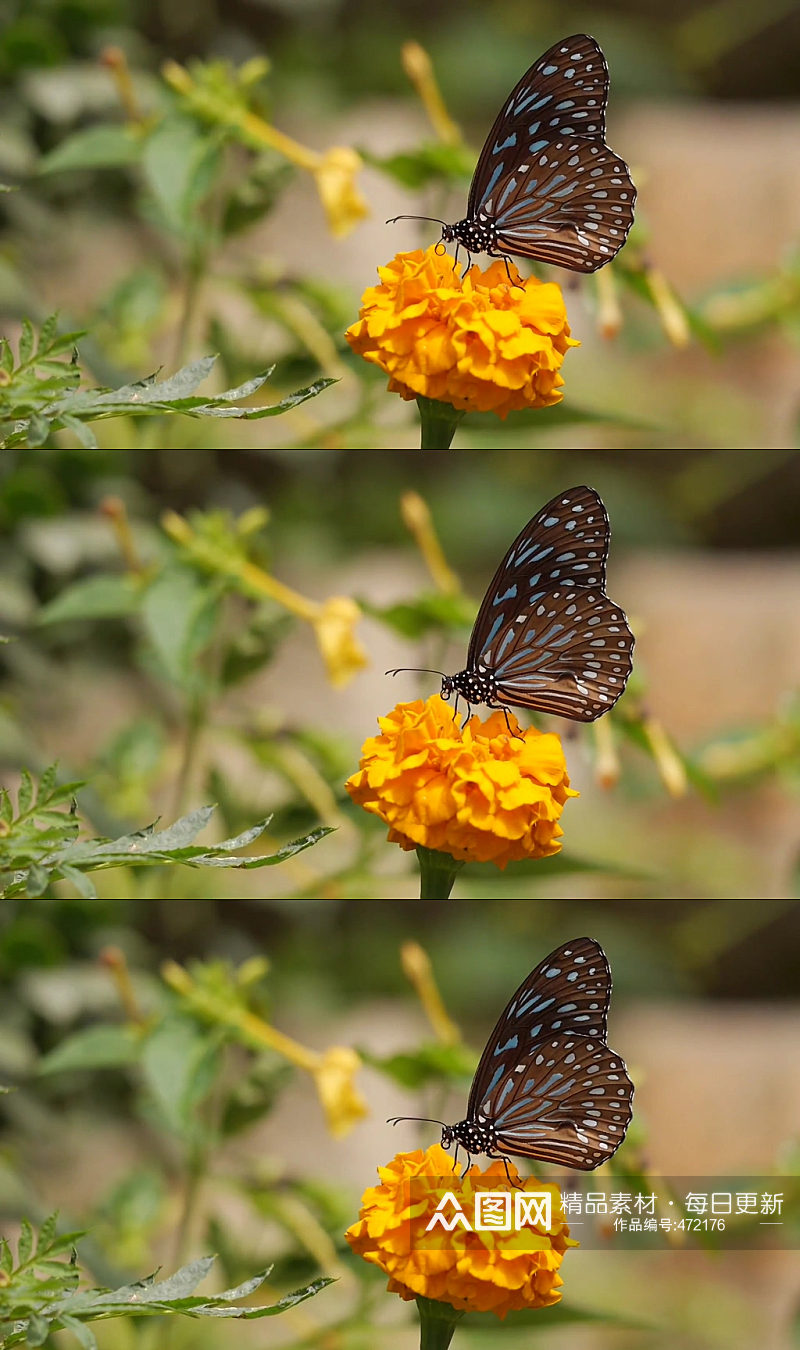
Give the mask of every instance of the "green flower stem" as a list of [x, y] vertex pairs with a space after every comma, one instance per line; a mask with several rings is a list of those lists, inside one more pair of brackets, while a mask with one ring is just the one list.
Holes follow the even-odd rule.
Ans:
[[421, 419], [421, 449], [449, 449], [455, 433], [464, 415], [464, 411], [455, 409], [452, 405], [418, 395], [417, 402]]
[[418, 844], [416, 851], [419, 862], [421, 876], [420, 899], [448, 899], [454, 883], [463, 863], [446, 853], [429, 849]]
[[463, 1315], [463, 1311], [455, 1309], [449, 1304], [418, 1296], [416, 1300], [420, 1318], [420, 1350], [446, 1350], [451, 1341], [456, 1327]]

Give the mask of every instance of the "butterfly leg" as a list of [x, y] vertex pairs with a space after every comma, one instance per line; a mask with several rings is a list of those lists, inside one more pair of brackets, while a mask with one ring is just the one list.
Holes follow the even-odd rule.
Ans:
[[525, 741], [525, 737], [520, 733], [513, 731], [510, 725], [507, 708], [503, 705], [502, 710], [503, 710], [509, 734], [514, 738]]
[[510, 273], [509, 260], [509, 256], [505, 254], [501, 254], [504, 261], [509, 281], [510, 281], [512, 285], [525, 291], [525, 285], [520, 281], [514, 281]]
[[507, 1179], [510, 1185], [514, 1189], [518, 1189], [525, 1190], [524, 1183], [520, 1182], [515, 1182], [511, 1177], [508, 1166], [508, 1162], [505, 1156], [501, 1156], [503, 1161]]

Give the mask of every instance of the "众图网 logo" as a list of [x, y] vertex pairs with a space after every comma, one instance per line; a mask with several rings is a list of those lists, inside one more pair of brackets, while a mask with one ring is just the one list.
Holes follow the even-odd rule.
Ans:
[[446, 1191], [426, 1227], [425, 1232], [432, 1232], [438, 1227], [449, 1233], [459, 1226], [466, 1231], [492, 1231], [511, 1232], [532, 1228], [549, 1230], [552, 1222], [552, 1200], [550, 1192], [517, 1192], [513, 1197], [508, 1191], [478, 1192], [474, 1195], [474, 1206], [471, 1220], [464, 1207], [452, 1191]]

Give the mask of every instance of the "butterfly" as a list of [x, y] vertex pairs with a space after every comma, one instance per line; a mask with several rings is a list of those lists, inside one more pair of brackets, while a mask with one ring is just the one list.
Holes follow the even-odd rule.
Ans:
[[502, 1159], [507, 1155], [526, 1157], [581, 1170], [592, 1170], [608, 1160], [621, 1145], [632, 1117], [633, 1086], [621, 1057], [606, 1044], [607, 1019], [611, 990], [611, 971], [604, 951], [597, 941], [583, 936], [562, 944], [539, 963], [515, 992], [498, 1021], [484, 1049], [470, 1091], [466, 1117], [452, 1126], [442, 1122], [441, 1146], [464, 1147], [470, 1162], [474, 1153]]
[[531, 519], [512, 544], [498, 568], [482, 602], [469, 641], [466, 667], [454, 675], [442, 674], [441, 698], [463, 697], [469, 706], [480, 702], [492, 708], [522, 707], [590, 723], [611, 709], [622, 693], [631, 672], [634, 638], [623, 612], [604, 592], [610, 533], [608, 516], [599, 494], [588, 486], [578, 486], [559, 493]]
[[[558, 41], [534, 63], [508, 96], [483, 147], [470, 187], [466, 216], [452, 225], [442, 220], [441, 242], [462, 245], [469, 255], [482, 251], [499, 258], [514, 254], [590, 274], [612, 260], [624, 244], [632, 224], [636, 190], [625, 162], [605, 144], [605, 115], [609, 85], [608, 65], [598, 42], [587, 34], [578, 34]], [[395, 220], [437, 218], [398, 216]]]

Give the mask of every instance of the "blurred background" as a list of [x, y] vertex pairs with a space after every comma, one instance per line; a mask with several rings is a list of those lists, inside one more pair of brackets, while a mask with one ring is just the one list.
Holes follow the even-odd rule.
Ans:
[[[800, 625], [797, 522], [800, 517], [800, 456], [795, 451], [558, 451], [533, 452], [241, 452], [6, 452], [0, 480], [0, 634], [0, 766], [14, 802], [22, 768], [38, 776], [57, 760], [59, 783], [85, 780], [77, 795], [82, 837], [118, 837], [158, 820], [162, 829], [187, 812], [216, 802], [216, 816], [200, 842], [234, 836], [270, 816], [267, 853], [324, 825], [334, 831], [303, 854], [262, 871], [119, 868], [93, 873], [100, 894], [110, 897], [413, 897], [418, 886], [414, 857], [387, 843], [385, 826], [352, 803], [343, 788], [378, 720], [396, 704], [439, 692], [437, 675], [383, 674], [398, 665], [460, 671], [478, 604], [499, 561], [525, 522], [557, 491], [585, 481], [600, 492], [612, 527], [608, 594], [626, 610], [636, 637], [633, 678], [614, 711], [589, 728], [542, 717], [538, 724], [562, 735], [570, 777], [581, 796], [565, 805], [560, 855], [507, 868], [466, 867], [457, 881], [456, 895], [666, 899], [732, 897], [775, 902], [797, 895]], [[51, 836], [31, 838], [18, 825], [0, 841], [0, 863], [10, 883], [15, 846], [22, 860], [49, 856]], [[75, 882], [35, 874], [32, 893], [72, 894]], [[321, 621], [332, 605], [341, 617], [324, 644]]]
[[[754, 7], [739, 0], [685, 0], [668, 8], [620, 1], [564, 11], [549, 0], [397, 4], [377, 10], [363, 0], [251, 0], [177, 7], [152, 0], [32, 0], [14, 5], [0, 35], [0, 179], [16, 190], [2, 197], [3, 246], [0, 255], [0, 319], [13, 340], [25, 315], [38, 324], [57, 308], [62, 328], [86, 328], [79, 353], [85, 382], [115, 386], [217, 351], [216, 389], [227, 388], [278, 362], [266, 399], [271, 402], [324, 374], [339, 384], [284, 416], [255, 424], [124, 417], [94, 425], [102, 445], [408, 447], [418, 438], [414, 408], [386, 395], [384, 376], [348, 351], [342, 332], [356, 317], [361, 294], [395, 252], [436, 241], [437, 226], [384, 220], [405, 211], [459, 219], [478, 151], [503, 99], [528, 65], [560, 36], [585, 29], [602, 43], [611, 69], [608, 142], [630, 163], [639, 192], [635, 229], [618, 262], [586, 281], [562, 272], [573, 331], [583, 345], [565, 363], [566, 397], [560, 407], [508, 420], [468, 418], [457, 437], [460, 446], [788, 447], [797, 445], [800, 185], [800, 140], [796, 135], [800, 30], [796, 4], [773, 0]], [[407, 73], [409, 40], [426, 48], [451, 121], [430, 117], [432, 78]], [[73, 430], [50, 432], [50, 441], [72, 442]]]
[[[609, 1167], [621, 1191], [635, 1178], [694, 1177], [696, 1190], [726, 1189], [704, 1179], [758, 1174], [768, 1192], [797, 1171], [800, 1085], [792, 1064], [798, 1029], [796, 972], [800, 953], [800, 911], [796, 902], [768, 905], [723, 900], [663, 902], [545, 900], [483, 904], [362, 902], [356, 903], [57, 902], [44, 899], [34, 905], [11, 899], [0, 915], [0, 1080], [14, 1090], [0, 1097], [0, 1217], [9, 1237], [24, 1214], [37, 1224], [57, 1207], [61, 1229], [89, 1228], [78, 1247], [88, 1282], [114, 1286], [158, 1267], [164, 1277], [183, 1261], [215, 1250], [219, 1265], [209, 1287], [225, 1288], [275, 1261], [267, 1302], [323, 1273], [339, 1281], [301, 1308], [270, 1322], [271, 1344], [351, 1349], [377, 1344], [408, 1350], [418, 1342], [413, 1310], [384, 1293], [385, 1276], [350, 1253], [341, 1234], [356, 1217], [361, 1194], [395, 1153], [438, 1141], [436, 1125], [388, 1127], [386, 1117], [406, 1113], [460, 1120], [478, 1053], [512, 992], [543, 955], [570, 938], [586, 933], [603, 943], [614, 974], [608, 1043], [624, 1057], [636, 1088], [634, 1124]], [[519, 1321], [468, 1317], [456, 1333], [465, 1347], [529, 1345], [538, 1334], [555, 1346], [711, 1349], [716, 1347], [788, 1349], [798, 1296], [796, 1251], [686, 1250], [679, 1244], [662, 1251], [571, 1250], [563, 1260], [563, 1303]], [[316, 1053], [346, 1046], [361, 1058], [351, 1083], [364, 1112], [327, 1120], [311, 1074], [242, 1036], [238, 1010]], [[263, 1345], [258, 1326], [174, 1321], [94, 1324], [102, 1350], [121, 1350], [150, 1336], [158, 1346]], [[427, 1020], [425, 997], [434, 982], [453, 1026]]]

